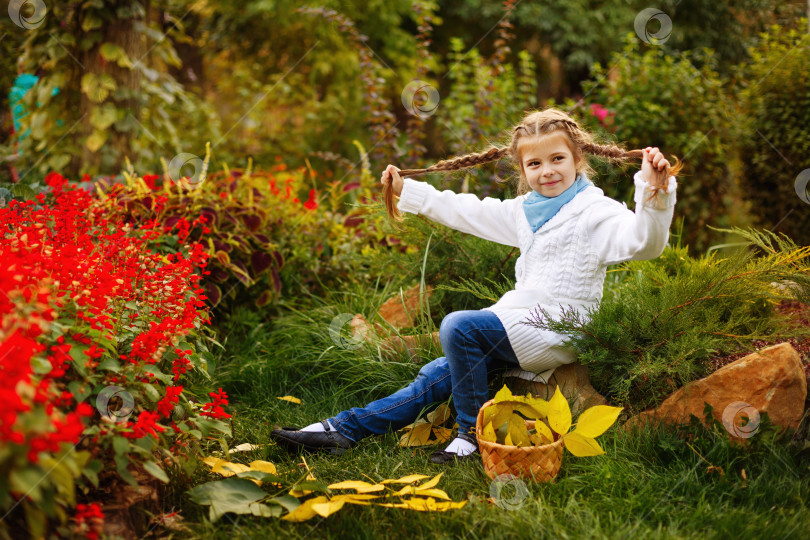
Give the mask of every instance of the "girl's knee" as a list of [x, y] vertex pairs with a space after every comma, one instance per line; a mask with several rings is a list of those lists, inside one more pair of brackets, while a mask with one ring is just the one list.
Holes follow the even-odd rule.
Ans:
[[447, 347], [450, 342], [455, 339], [461, 334], [463, 322], [468, 319], [468, 311], [456, 311], [450, 313], [444, 317], [441, 323], [439, 331], [439, 338], [443, 347]]

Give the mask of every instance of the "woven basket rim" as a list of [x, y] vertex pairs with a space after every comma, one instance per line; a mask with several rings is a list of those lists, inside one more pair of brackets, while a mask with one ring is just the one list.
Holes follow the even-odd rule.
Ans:
[[[547, 451], [553, 449], [557, 446], [563, 445], [563, 437], [561, 434], [556, 441], [542, 445], [533, 445], [525, 446], [507, 445], [495, 442], [485, 440], [478, 436], [482, 427], [483, 417], [483, 410], [492, 404], [495, 399], [490, 399], [481, 406], [476, 421], [476, 438], [480, 446], [485, 446], [494, 450], [501, 448], [507, 449], [512, 448], [518, 448], [527, 449], [527, 451]], [[535, 422], [532, 420], [525, 420], [528, 422]]]

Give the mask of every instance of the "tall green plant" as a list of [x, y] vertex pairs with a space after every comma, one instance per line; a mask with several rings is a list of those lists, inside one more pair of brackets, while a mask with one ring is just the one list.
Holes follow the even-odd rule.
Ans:
[[[590, 94], [590, 100], [606, 107], [611, 114], [610, 137], [630, 148], [659, 147], [669, 155], [675, 155], [687, 164], [679, 179], [677, 211], [685, 217], [685, 244], [702, 252], [718, 239], [718, 234], [707, 226], [733, 226], [734, 201], [740, 197], [735, 191], [730, 165], [731, 155], [731, 119], [735, 112], [733, 102], [723, 89], [723, 82], [713, 67], [713, 54], [709, 51], [682, 54], [676, 57], [654, 47], [643, 52], [635, 36], [629, 35], [622, 54], [614, 54], [610, 68], [595, 64], [591, 80], [583, 85]], [[599, 183], [610, 197], [630, 200], [633, 188], [622, 169], [611, 167], [606, 169]], [[692, 62], [699, 57], [702, 68], [697, 68]]]
[[788, 29], [773, 25], [768, 33], [763, 34], [761, 43], [751, 50], [752, 61], [740, 67], [743, 82], [740, 148], [743, 165], [742, 184], [751, 203], [751, 210], [765, 225], [785, 233], [801, 244], [810, 244], [810, 154], [810, 79], [810, 34], [806, 32], [807, 22], [805, 18], [797, 29]]

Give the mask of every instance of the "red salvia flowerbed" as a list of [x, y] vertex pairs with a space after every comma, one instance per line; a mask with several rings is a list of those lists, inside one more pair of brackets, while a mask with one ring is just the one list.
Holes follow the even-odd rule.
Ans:
[[[178, 253], [160, 254], [149, 249], [150, 242], [169, 232], [153, 221], [135, 230], [107, 218], [104, 208], [92, 194], [70, 186], [64, 177], [52, 172], [45, 179], [52, 192], [22, 204], [14, 201], [0, 210], [0, 413], [0, 512], [11, 517], [0, 521], [0, 531], [24, 520], [33, 536], [60, 522], [80, 503], [72, 523], [75, 531], [93, 538], [103, 521], [103, 505], [77, 501], [76, 484], [89, 495], [111, 482], [137, 483], [133, 474], [147, 472], [165, 483], [165, 464], [191, 459], [208, 434], [228, 433], [225, 392], [210, 392], [212, 402], [198, 405], [192, 401], [201, 393], [193, 375], [204, 371], [205, 327], [209, 319], [200, 282], [208, 259], [199, 243], [187, 243]], [[194, 227], [205, 228], [200, 217], [176, 234], [181, 245]]]

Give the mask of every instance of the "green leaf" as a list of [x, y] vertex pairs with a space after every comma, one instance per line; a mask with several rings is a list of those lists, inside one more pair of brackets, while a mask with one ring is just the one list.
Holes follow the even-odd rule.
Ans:
[[96, 106], [91, 109], [90, 117], [90, 121], [93, 126], [99, 130], [105, 130], [117, 120], [117, 110], [115, 106], [110, 103], [106, 103], [100, 106]]
[[222, 480], [209, 482], [195, 487], [187, 492], [192, 501], [203, 506], [210, 506], [209, 515], [212, 522], [217, 521], [224, 514], [230, 512], [238, 514], [254, 514], [251, 505], [265, 498], [268, 494], [250, 480], [234, 477]]
[[128, 439], [122, 436], [114, 436], [113, 439], [113, 448], [117, 456], [124, 456], [128, 453], [130, 449], [130, 445]]
[[85, 146], [92, 152], [95, 152], [99, 150], [107, 140], [107, 133], [104, 131], [94, 130], [90, 136], [88, 136], [85, 142]]
[[153, 476], [164, 483], [168, 483], [169, 479], [165, 471], [158, 465], [152, 461], [145, 461], [143, 464], [145, 470]]
[[85, 16], [81, 23], [81, 27], [84, 32], [88, 32], [91, 30], [101, 27], [103, 22], [101, 18], [94, 13], [85, 11]]

